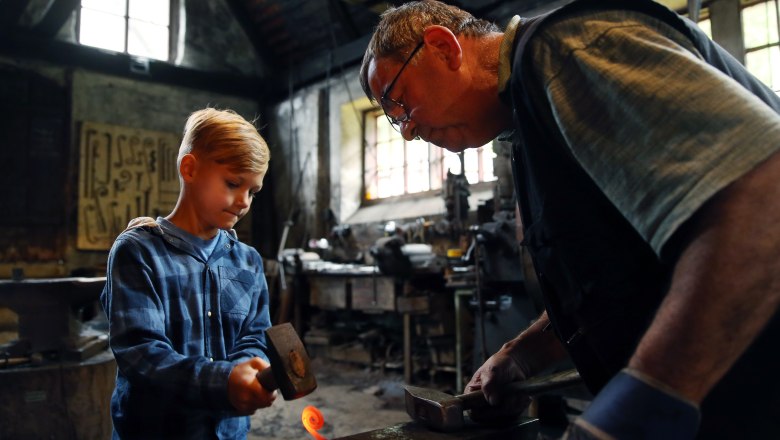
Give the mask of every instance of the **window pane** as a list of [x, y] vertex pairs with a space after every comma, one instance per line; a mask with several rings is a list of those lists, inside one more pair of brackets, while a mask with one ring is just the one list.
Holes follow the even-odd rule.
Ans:
[[407, 189], [409, 193], [425, 191], [430, 190], [430, 183], [428, 165], [428, 159], [429, 143], [419, 140], [414, 140], [406, 143], [407, 171]]
[[479, 182], [479, 150], [471, 148], [464, 151], [464, 161], [465, 173], [467, 180], [470, 184], [474, 184]]
[[388, 165], [394, 168], [403, 168], [405, 161], [405, 150], [404, 140], [401, 138], [396, 138], [391, 141], [390, 146], [390, 151], [388, 159]]
[[407, 161], [411, 163], [414, 162], [428, 161], [428, 151], [429, 145], [427, 142], [420, 140], [414, 140], [407, 143]]
[[390, 169], [392, 165], [390, 161], [391, 154], [391, 150], [389, 144], [384, 143], [377, 145], [376, 164], [378, 170], [382, 171]]
[[129, 5], [129, 17], [140, 20], [160, 25], [167, 26], [169, 25], [170, 11], [170, 2], [166, 0], [130, 0]]
[[379, 198], [388, 197], [392, 195], [392, 187], [390, 178], [391, 174], [389, 171], [379, 171], [377, 178], [377, 194]]
[[[383, 114], [378, 112], [365, 113], [367, 119], [365, 137], [367, 143], [364, 166], [366, 193], [366, 199], [375, 199], [441, 189], [448, 170], [454, 174], [461, 174], [461, 163], [459, 155], [421, 140], [404, 141], [401, 135], [392, 128]], [[463, 152], [467, 179], [471, 184], [496, 180], [493, 165], [494, 154], [491, 142], [478, 149], [468, 149]]]
[[493, 143], [488, 143], [480, 149], [482, 156], [482, 168], [483, 172], [482, 179], [484, 181], [493, 181], [497, 179], [494, 173], [494, 166], [493, 162], [496, 156], [493, 150]]
[[82, 44], [111, 50], [119, 52], [124, 52], [124, 47], [125, 19], [122, 17], [88, 9], [82, 7], [81, 14], [81, 20], [79, 36], [79, 42]]
[[376, 184], [377, 168], [377, 146], [375, 142], [367, 140], [375, 138], [376, 130], [377, 118], [365, 115], [366, 120], [365, 124], [366, 132], [366, 147], [364, 150], [364, 172], [365, 198], [369, 201], [378, 197]]
[[431, 186], [431, 190], [441, 189], [442, 187], [443, 174], [442, 169], [442, 160], [443, 150], [437, 147], [432, 144], [428, 144], [430, 161], [429, 167]]
[[743, 30], [745, 45], [746, 49], [767, 45], [778, 41], [778, 27], [776, 10], [774, 1], [770, 1], [743, 8], [742, 13]]
[[413, 193], [430, 190], [427, 162], [425, 163], [418, 163], [410, 164], [407, 170], [408, 178], [407, 187], [408, 193]]
[[780, 46], [773, 46], [771, 47], [747, 53], [745, 59], [748, 70], [776, 92], [780, 91]]
[[377, 127], [377, 142], [383, 142], [389, 140], [395, 131], [391, 126], [387, 118], [383, 114], [376, 117]]
[[384, 171], [380, 171], [378, 178], [378, 196], [381, 198], [404, 194], [404, 172], [403, 168], [394, 168]]
[[444, 149], [443, 160], [442, 176], [446, 177], [448, 169], [452, 174], [460, 174], [461, 172], [460, 160], [457, 154]]
[[165, 26], [160, 26], [132, 19], [129, 20], [128, 43], [128, 53], [135, 55], [143, 56], [160, 60], [168, 60], [168, 28]]
[[124, 17], [126, 12], [126, 0], [82, 0], [81, 3], [82, 8], [87, 8], [104, 12]]

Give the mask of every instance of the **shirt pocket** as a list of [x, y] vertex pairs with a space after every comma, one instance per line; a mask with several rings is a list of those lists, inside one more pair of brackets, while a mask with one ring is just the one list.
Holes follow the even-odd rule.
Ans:
[[220, 305], [222, 316], [227, 316], [231, 319], [239, 319], [242, 321], [248, 315], [251, 308], [252, 300], [257, 289], [255, 273], [248, 270], [224, 266], [219, 266], [220, 286]]

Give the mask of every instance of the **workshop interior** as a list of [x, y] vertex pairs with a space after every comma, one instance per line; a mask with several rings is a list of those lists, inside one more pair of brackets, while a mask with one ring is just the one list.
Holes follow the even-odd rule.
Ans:
[[[406, 142], [393, 128], [380, 107], [365, 96], [359, 82], [359, 67], [371, 35], [384, 10], [401, 2], [369, 0], [0, 0], [0, 181], [4, 190], [0, 203], [0, 438], [106, 439], [111, 437], [110, 399], [117, 368], [109, 346], [108, 325], [98, 299], [105, 285], [108, 251], [132, 218], [165, 216], [175, 205], [180, 184], [175, 165], [184, 123], [191, 112], [207, 106], [233, 110], [254, 123], [271, 150], [270, 168], [249, 212], [235, 227], [239, 239], [259, 251], [268, 285], [273, 332], [269, 332], [271, 368], [258, 381], [279, 392], [279, 400], [312, 403], [324, 423], [318, 438], [534, 439], [541, 434], [559, 435], [592, 399], [566, 362], [546, 372], [541, 384], [527, 383], [533, 402], [522, 417], [500, 426], [477, 426], [464, 415], [470, 401], [458, 398], [472, 374], [488, 357], [535, 320], [544, 309], [539, 283], [524, 244], [512, 176], [509, 144], [500, 140], [456, 154], [419, 139]], [[703, 30], [774, 90], [780, 89], [780, 44], [777, 0], [661, 1], [665, 6], [696, 21]], [[391, 423], [381, 414], [369, 421], [359, 403], [340, 408], [338, 417], [370, 424], [355, 428], [337, 422], [325, 391], [336, 374], [317, 375], [322, 365], [343, 375], [371, 373], [375, 379], [396, 378], [401, 395], [391, 406], [401, 417]], [[450, 3], [504, 27], [514, 15], [534, 16], [564, 5], [566, 0], [463, 0]], [[301, 437], [310, 439], [299, 413], [277, 420]]]

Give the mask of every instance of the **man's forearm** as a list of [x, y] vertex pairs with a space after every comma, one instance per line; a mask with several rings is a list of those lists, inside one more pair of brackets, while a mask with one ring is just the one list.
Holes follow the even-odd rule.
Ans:
[[705, 206], [696, 217], [697, 224], [690, 243], [678, 259], [669, 292], [631, 360], [629, 366], [671, 387], [684, 397], [699, 403], [746, 349], [776, 312], [780, 301], [780, 222], [780, 212], [777, 182], [780, 175], [780, 157], [775, 156], [725, 190]]
[[527, 370], [532, 375], [536, 374], [553, 364], [564, 359], [567, 354], [551, 327], [546, 310], [525, 330], [516, 337], [503, 345], [502, 350], [506, 350], [516, 361], [522, 362], [527, 366]]

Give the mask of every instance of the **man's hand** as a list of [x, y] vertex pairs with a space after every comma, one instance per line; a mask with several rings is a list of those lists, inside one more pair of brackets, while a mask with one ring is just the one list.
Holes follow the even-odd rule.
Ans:
[[465, 388], [465, 392], [481, 390], [493, 406], [471, 411], [470, 417], [475, 421], [484, 424], [500, 423], [518, 417], [528, 406], [530, 399], [527, 395], [508, 395], [502, 392], [505, 384], [524, 380], [566, 358], [566, 352], [552, 331], [546, 331], [550, 323], [545, 311], [538, 319], [519, 335], [506, 343], [477, 370]]
[[262, 387], [256, 378], [256, 374], [260, 371], [269, 367], [269, 364], [261, 358], [255, 357], [245, 362], [241, 363], [234, 366], [229, 376], [228, 385], [228, 397], [230, 402], [241, 415], [251, 415], [258, 409], [270, 406], [276, 398], [277, 394], [275, 390], [270, 392]]
[[563, 440], [601, 440], [647, 438], [687, 440], [695, 437], [698, 429], [699, 421], [699, 410], [695, 404], [683, 398], [663, 384], [630, 369], [625, 369], [615, 376], [598, 395], [582, 415], [571, 424], [564, 435]]
[[516, 418], [526, 409], [530, 402], [530, 398], [524, 394], [511, 394], [501, 393], [507, 383], [525, 380], [530, 374], [527, 364], [509, 354], [509, 349], [505, 346], [485, 362], [475, 373], [465, 388], [465, 392], [482, 391], [491, 406], [471, 411], [470, 416], [474, 421], [484, 424], [492, 424]]
[[507, 348], [502, 348], [485, 362], [474, 374], [465, 388], [465, 392], [470, 392], [478, 390], [482, 390], [491, 405], [498, 405], [504, 397], [501, 392], [506, 384], [524, 380], [530, 375], [530, 371], [525, 363], [509, 354]]

